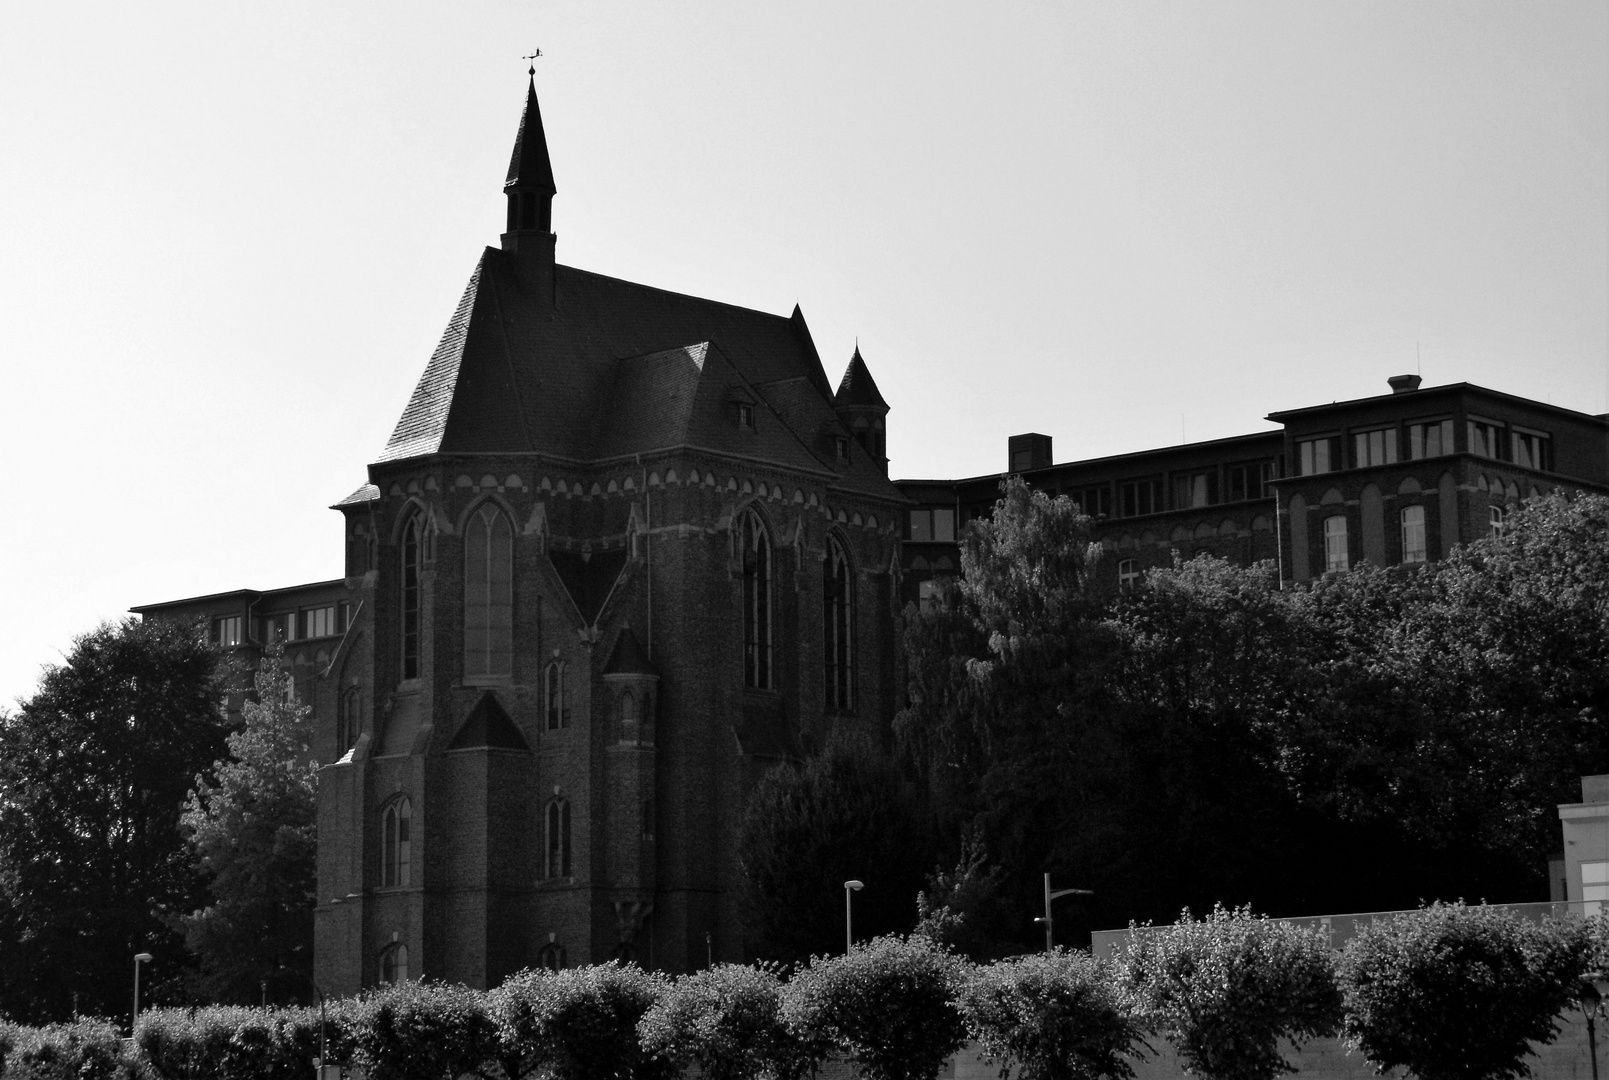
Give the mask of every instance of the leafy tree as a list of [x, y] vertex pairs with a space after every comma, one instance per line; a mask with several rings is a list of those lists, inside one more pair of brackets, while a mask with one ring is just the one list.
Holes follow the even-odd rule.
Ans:
[[803, 1038], [824, 1036], [854, 1056], [863, 1074], [873, 1080], [935, 1080], [941, 1067], [967, 1042], [965, 1028], [954, 1001], [966, 978], [966, 962], [919, 936], [904, 938], [885, 936], [855, 947], [846, 956], [817, 956], [791, 980], [783, 992], [783, 1015], [787, 1025]]
[[69, 1015], [76, 999], [83, 1012], [122, 1013], [133, 953], [150, 950], [159, 960], [146, 968], [148, 997], [155, 1002], [175, 991], [183, 950], [168, 920], [197, 906], [202, 888], [177, 826], [189, 787], [223, 753], [225, 733], [217, 702], [217, 654], [188, 626], [131, 620], [103, 626], [77, 639], [64, 664], [46, 669], [37, 692], [15, 715], [0, 716], [0, 933], [7, 961], [0, 969], [0, 1007], [21, 1019]]
[[463, 986], [406, 981], [378, 988], [358, 1001], [353, 1032], [357, 1060], [375, 1080], [452, 1080], [466, 1073], [477, 1072], [493, 1057], [497, 1035], [495, 1023], [486, 1006], [485, 995]]
[[1574, 1000], [1587, 957], [1578, 928], [1532, 923], [1502, 909], [1442, 903], [1368, 924], [1344, 948], [1338, 969], [1346, 1006], [1345, 1030], [1380, 1071], [1400, 1066], [1423, 1080], [1496, 1080], [1531, 1075], [1526, 1060], [1533, 1043], [1550, 1043], [1557, 1035], [1559, 1014]]
[[789, 962], [841, 947], [844, 930], [841, 910], [844, 880], [864, 879], [866, 889], [855, 896], [855, 925], [869, 936], [912, 925], [911, 901], [921, 886], [928, 848], [925, 833], [901, 773], [868, 741], [839, 737], [802, 765], [782, 764], [763, 776], [751, 795], [737, 843], [752, 923], [760, 935], [762, 953]]
[[496, 1025], [503, 1071], [510, 1078], [546, 1067], [555, 1080], [652, 1080], [672, 1075], [670, 1063], [650, 1058], [637, 1041], [638, 1023], [663, 996], [668, 986], [662, 977], [613, 960], [606, 964], [553, 972], [541, 969], [527, 970], [510, 978], [490, 995], [491, 1014]]
[[1297, 1043], [1332, 1034], [1341, 1024], [1341, 1001], [1326, 935], [1253, 916], [1249, 909], [1231, 911], [1219, 906], [1203, 920], [1195, 921], [1187, 910], [1172, 926], [1132, 927], [1123, 963], [1125, 981], [1143, 1019], [1171, 1041], [1187, 1071], [1212, 1080], [1268, 1080], [1295, 1069], [1278, 1053], [1281, 1038]]
[[187, 946], [200, 962], [200, 989], [212, 1000], [254, 1001], [264, 987], [278, 1000], [305, 998], [312, 974], [313, 911], [316, 901], [316, 763], [311, 752], [311, 709], [292, 700], [292, 676], [283, 664], [283, 646], [276, 643], [265, 653], [255, 677], [255, 698], [242, 707], [243, 727], [227, 736], [229, 756], [215, 765], [215, 780], [198, 777], [181, 820], [210, 888], [212, 903], [182, 918]]
[[957, 1000], [968, 1030], [991, 1058], [1017, 1065], [1020, 1080], [1121, 1080], [1135, 1076], [1129, 1057], [1141, 1052], [1143, 1031], [1118, 990], [1116, 974], [1109, 965], [1085, 953], [1058, 950], [1012, 958], [976, 968], [963, 986]]
[[696, 1065], [707, 1080], [742, 1080], [762, 1076], [777, 1080], [803, 1080], [826, 1055], [827, 1045], [817, 1036], [800, 1037], [783, 1023], [780, 1010], [781, 983], [774, 967], [722, 964], [679, 979], [638, 1023], [638, 1036], [644, 1051], [684, 1068]]
[[952, 871], [937, 870], [929, 879], [928, 888], [917, 895], [917, 924], [915, 932], [977, 963], [1007, 954], [1016, 936], [1010, 923], [1017, 912], [1002, 894], [1004, 876], [1002, 868], [989, 862], [980, 829], [972, 828], [963, 837], [960, 859]]

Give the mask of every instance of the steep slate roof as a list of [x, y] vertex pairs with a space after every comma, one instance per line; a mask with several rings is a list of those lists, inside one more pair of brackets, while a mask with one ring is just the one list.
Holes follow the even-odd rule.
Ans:
[[879, 391], [862, 357], [857, 343], [851, 360], [845, 371], [834, 399], [834, 405], [871, 407], [886, 412], [890, 409]]
[[[553, 267], [551, 301], [530, 291], [541, 278], [520, 275], [517, 254], [486, 248], [448, 327], [377, 464], [435, 453], [534, 452], [561, 458], [594, 460], [680, 446], [698, 447], [837, 476], [836, 484], [903, 502], [893, 484], [876, 469], [839, 469], [824, 452], [816, 422], [837, 424], [829, 385], [800, 312], [778, 316], [644, 286], [564, 266]], [[807, 430], [777, 422], [778, 397], [812, 399]], [[739, 430], [729, 404], [734, 391], [757, 401], [757, 431]]]

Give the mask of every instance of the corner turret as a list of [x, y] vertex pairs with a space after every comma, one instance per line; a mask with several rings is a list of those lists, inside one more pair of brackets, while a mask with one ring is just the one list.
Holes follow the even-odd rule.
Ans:
[[886, 417], [890, 409], [881, 395], [856, 344], [855, 350], [834, 397], [833, 406], [840, 420], [850, 431], [863, 449], [887, 474], [888, 460], [886, 453]]

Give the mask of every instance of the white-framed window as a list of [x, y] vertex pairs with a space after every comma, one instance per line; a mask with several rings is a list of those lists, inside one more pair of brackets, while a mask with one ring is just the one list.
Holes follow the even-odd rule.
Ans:
[[385, 948], [380, 957], [379, 970], [381, 984], [397, 984], [407, 981], [409, 977], [409, 960], [407, 947], [399, 942], [393, 942]]
[[943, 582], [935, 578], [929, 578], [918, 582], [918, 603], [920, 611], [930, 613], [937, 612], [943, 608]]
[[1494, 505], [1489, 506], [1489, 536], [1493, 538], [1499, 538], [1506, 534], [1508, 511], [1503, 505]]
[[1300, 463], [1300, 475], [1306, 476], [1327, 473], [1335, 470], [1340, 467], [1340, 441], [1338, 436], [1326, 436], [1297, 441], [1298, 458]]
[[333, 636], [340, 632], [337, 627], [337, 606], [332, 604], [303, 610], [298, 617], [299, 627], [295, 636], [299, 639], [304, 638], [316, 638]]
[[1424, 507], [1420, 505], [1411, 505], [1403, 508], [1400, 513], [1402, 554], [1402, 562], [1406, 564], [1426, 562], [1427, 557]]
[[1552, 471], [1551, 438], [1545, 433], [1515, 428], [1511, 430], [1512, 460], [1516, 465], [1540, 471]]
[[237, 646], [241, 644], [242, 636], [242, 618], [238, 615], [218, 618], [213, 621], [213, 639], [216, 644], [224, 647]]
[[1173, 477], [1173, 509], [1199, 508], [1218, 503], [1218, 476], [1215, 470], [1184, 474], [1178, 474]]
[[406, 796], [391, 801], [382, 814], [381, 883], [383, 887], [397, 887], [410, 885], [411, 876], [412, 849], [411, 838], [411, 802]]
[[1391, 464], [1397, 462], [1397, 433], [1395, 427], [1354, 433], [1354, 464], [1359, 468]]
[[772, 672], [772, 550], [769, 535], [759, 515], [751, 509], [743, 515], [741, 528], [743, 604], [744, 678], [746, 686], [759, 689], [771, 689], [773, 685]]
[[1467, 421], [1468, 437], [1468, 453], [1493, 459], [1502, 459], [1503, 439], [1503, 428], [1495, 422], [1473, 418]]
[[1584, 861], [1580, 864], [1581, 894], [1584, 902], [1582, 915], [1589, 918], [1599, 913], [1605, 901], [1609, 899], [1609, 861]]
[[548, 730], [560, 730], [568, 727], [570, 720], [570, 704], [566, 684], [566, 665], [561, 661], [556, 660], [549, 663], [545, 671], [544, 686], [546, 726]]
[[1345, 571], [1349, 569], [1349, 558], [1346, 516], [1337, 514], [1324, 519], [1324, 536], [1326, 567], [1326, 572]]
[[1449, 419], [1416, 422], [1408, 425], [1408, 436], [1409, 460], [1416, 460], [1441, 456], [1453, 453], [1453, 421]]
[[953, 543], [956, 538], [956, 513], [953, 507], [915, 509], [909, 512], [909, 539], [914, 542], [940, 542]]
[[550, 879], [570, 878], [573, 872], [571, 845], [571, 809], [567, 799], [557, 798], [548, 803], [545, 814], [545, 876]]
[[1138, 584], [1141, 578], [1141, 572], [1136, 559], [1128, 558], [1118, 562], [1118, 580], [1120, 589], [1125, 592], [1133, 590]]

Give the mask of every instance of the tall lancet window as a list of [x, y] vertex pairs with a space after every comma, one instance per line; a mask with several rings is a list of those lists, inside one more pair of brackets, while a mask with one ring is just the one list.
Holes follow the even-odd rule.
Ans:
[[465, 528], [464, 629], [464, 667], [466, 677], [503, 676], [512, 674], [512, 527], [506, 515], [495, 505], [487, 502], [472, 514]]
[[745, 673], [745, 686], [769, 690], [773, 687], [772, 650], [772, 551], [769, 537], [763, 522], [755, 511], [749, 510], [743, 516], [741, 526], [743, 569], [743, 618]]
[[401, 540], [401, 575], [400, 586], [402, 678], [406, 680], [419, 678], [420, 673], [420, 575], [423, 550], [423, 519], [417, 512], [410, 515], [404, 525]]
[[849, 712], [855, 709], [855, 665], [854, 598], [852, 574], [847, 555], [837, 537], [829, 537], [824, 575], [823, 615], [824, 619], [825, 699], [828, 710]]

